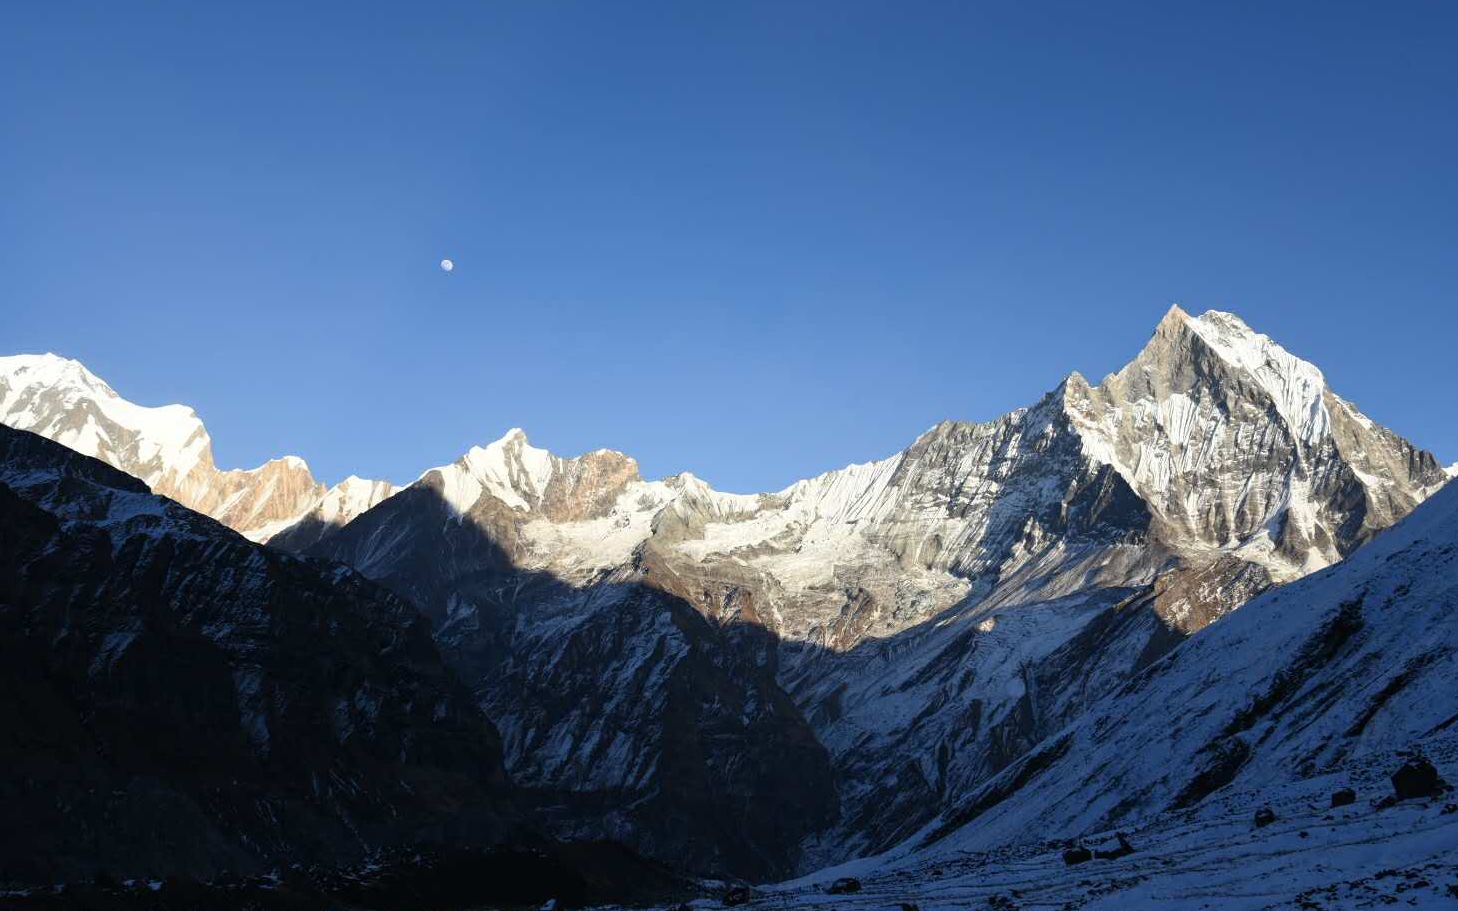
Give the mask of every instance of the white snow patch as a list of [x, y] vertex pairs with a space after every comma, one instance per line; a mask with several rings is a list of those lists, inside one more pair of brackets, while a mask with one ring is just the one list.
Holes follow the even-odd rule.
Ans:
[[[105, 460], [116, 466], [123, 456], [138, 465], [158, 464], [156, 477], [142, 479], [153, 485], [164, 473], [184, 478], [210, 451], [210, 439], [194, 410], [179, 404], [150, 407], [140, 406], [120, 397], [111, 387], [77, 361], [50, 354], [0, 357], [0, 420], [13, 427], [40, 433], [84, 454]], [[90, 415], [80, 429], [62, 430], [57, 426], [70, 412], [89, 403], [103, 419], [136, 434], [135, 449], [124, 454], [111, 451], [115, 443]]]
[[1270, 395], [1279, 413], [1294, 435], [1310, 446], [1329, 432], [1330, 418], [1324, 399], [1326, 383], [1321, 371], [1312, 364], [1294, 356], [1266, 335], [1256, 332], [1232, 313], [1212, 310], [1187, 321], [1191, 328], [1222, 357], [1250, 373]]

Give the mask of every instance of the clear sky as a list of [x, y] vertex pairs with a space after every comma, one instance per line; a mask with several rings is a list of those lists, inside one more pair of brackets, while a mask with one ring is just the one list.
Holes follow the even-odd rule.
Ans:
[[297, 452], [327, 481], [352, 473], [404, 481], [516, 426], [562, 455], [610, 446], [637, 456], [649, 477], [689, 469], [725, 490], [756, 490], [896, 451], [941, 418], [986, 419], [1034, 400], [1074, 368], [1097, 379], [1134, 355], [1170, 303], [1231, 310], [1323, 368], [1336, 391], [1448, 462], [1458, 458], [1458, 52], [1458, 3], [700, 3], [71, 3], [49, 0], [0, 6], [0, 351], [54, 351], [81, 359], [132, 400], [196, 406], [226, 468]]

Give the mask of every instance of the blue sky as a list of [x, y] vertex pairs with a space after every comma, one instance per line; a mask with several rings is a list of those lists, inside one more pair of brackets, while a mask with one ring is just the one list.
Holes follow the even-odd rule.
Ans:
[[331, 482], [350, 472], [402, 481], [516, 425], [563, 455], [607, 446], [635, 454], [650, 477], [688, 469], [726, 490], [771, 489], [823, 470], [892, 453], [940, 418], [986, 419], [1034, 400], [1074, 368], [1097, 379], [1134, 355], [1170, 303], [1232, 310], [1325, 370], [1335, 390], [1448, 462], [1458, 457], [1452, 366], [1458, 330], [1458, 4], [721, 3], [139, 4], [46, 2], [0, 8], [0, 349], [77, 356], [134, 401], [191, 403], [209, 424], [220, 465], [243, 466], [294, 451]]

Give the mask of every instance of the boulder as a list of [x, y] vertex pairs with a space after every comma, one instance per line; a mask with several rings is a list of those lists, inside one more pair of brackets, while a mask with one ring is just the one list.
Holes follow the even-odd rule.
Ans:
[[1332, 793], [1331, 798], [1330, 807], [1335, 808], [1350, 805], [1354, 803], [1356, 799], [1356, 795], [1354, 790], [1350, 788], [1342, 788]]
[[1256, 811], [1254, 818], [1254, 823], [1257, 828], [1262, 828], [1276, 821], [1276, 815], [1270, 807], [1263, 807]]
[[1063, 859], [1066, 865], [1071, 866], [1086, 862], [1092, 859], [1093, 855], [1092, 851], [1083, 845], [1077, 845], [1063, 850]]
[[858, 879], [850, 877], [842, 877], [832, 882], [826, 889], [827, 893], [837, 895], [858, 893], [861, 889], [861, 884]]
[[1436, 768], [1424, 755], [1413, 755], [1391, 776], [1391, 780], [1396, 799], [1401, 800], [1439, 796], [1448, 789], [1446, 782], [1440, 777]]

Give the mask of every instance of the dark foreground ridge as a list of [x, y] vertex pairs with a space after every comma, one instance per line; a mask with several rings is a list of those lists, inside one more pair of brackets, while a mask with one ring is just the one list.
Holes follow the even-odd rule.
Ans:
[[556, 897], [563, 906], [659, 897], [678, 882], [666, 871], [611, 843], [561, 844], [533, 834], [503, 769], [497, 732], [440, 657], [426, 622], [412, 606], [351, 570], [270, 550], [147, 490], [140, 481], [38, 436], [0, 426], [0, 769], [0, 889], [0, 907], [75, 908], [259, 907], [422, 908], [535, 903]]

